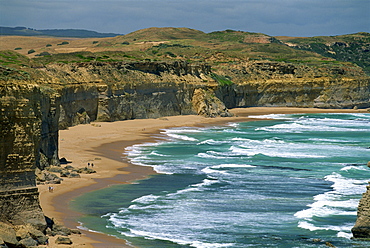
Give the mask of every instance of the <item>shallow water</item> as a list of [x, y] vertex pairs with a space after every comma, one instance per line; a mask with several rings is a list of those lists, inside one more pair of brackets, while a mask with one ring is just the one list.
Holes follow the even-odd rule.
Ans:
[[[134, 164], [153, 167], [159, 174], [131, 185], [118, 185], [86, 194], [72, 202], [72, 207], [87, 214], [81, 220], [83, 227], [113, 235], [129, 240], [140, 247], [325, 247], [325, 242], [329, 242], [338, 247], [369, 247], [370, 243], [351, 240], [351, 230], [356, 220], [356, 210], [361, 194], [365, 192], [370, 170], [366, 165], [370, 158], [370, 114], [296, 114], [294, 115], [279, 115], [257, 116], [261, 121], [246, 122], [205, 128], [187, 127], [162, 130], [160, 142], [132, 146], [123, 151]], [[273, 120], [262, 120], [267, 117]]]

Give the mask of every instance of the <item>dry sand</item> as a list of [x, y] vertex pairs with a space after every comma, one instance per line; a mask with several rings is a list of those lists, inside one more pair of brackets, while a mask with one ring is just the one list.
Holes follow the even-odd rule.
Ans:
[[[81, 178], [66, 178], [60, 185], [53, 185], [54, 191], [49, 193], [47, 185], [39, 185], [41, 206], [46, 216], [74, 230], [80, 224], [76, 221], [81, 214], [73, 211], [69, 207], [69, 202], [74, 198], [85, 193], [115, 184], [129, 183], [155, 173], [151, 168], [129, 164], [125, 159], [123, 153], [125, 147], [135, 144], [153, 141], [153, 135], [165, 128], [183, 126], [202, 126], [251, 120], [247, 115], [255, 115], [275, 113], [294, 113], [367, 112], [366, 110], [345, 110], [298, 108], [255, 107], [247, 108], [231, 109], [235, 117], [213, 118], [208, 118], [193, 115], [164, 117], [156, 119], [142, 119], [113, 122], [96, 122], [91, 124], [72, 127], [67, 130], [61, 130], [59, 134], [59, 158], [65, 157], [73, 167], [86, 167], [88, 163], [93, 163], [97, 173], [91, 174], [81, 174]], [[55, 237], [51, 237], [49, 247], [132, 247], [123, 240], [102, 234], [81, 229], [82, 235], [71, 235], [73, 246], [61, 245], [55, 245], [54, 241]]]

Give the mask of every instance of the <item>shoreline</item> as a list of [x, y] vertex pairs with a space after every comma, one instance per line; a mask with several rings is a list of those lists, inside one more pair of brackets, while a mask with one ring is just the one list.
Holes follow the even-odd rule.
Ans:
[[[53, 185], [54, 189], [52, 193], [48, 191], [48, 185], [38, 185], [40, 196], [40, 204], [46, 216], [74, 230], [79, 224], [77, 220], [82, 214], [69, 209], [69, 203], [75, 198], [85, 193], [118, 184], [127, 184], [147, 177], [156, 173], [152, 168], [130, 164], [123, 154], [125, 148], [137, 144], [152, 142], [158, 140], [155, 135], [160, 133], [160, 129], [185, 126], [199, 126], [220, 125], [232, 122], [238, 122], [256, 120], [247, 116], [252, 115], [279, 114], [308, 113], [370, 113], [365, 109], [354, 110], [350, 109], [324, 109], [280, 107], [252, 107], [250, 108], [238, 108], [229, 110], [235, 117], [227, 117], [207, 118], [195, 115], [177, 116], [164, 117], [155, 119], [141, 119], [112, 122], [95, 122], [91, 124], [80, 125], [59, 131], [59, 158], [65, 157], [73, 167], [86, 167], [88, 163], [93, 163], [97, 173], [91, 174], [81, 174], [81, 178], [65, 178], [60, 185]], [[123, 240], [108, 235], [81, 229], [81, 235], [71, 234], [72, 247], [132, 247]], [[53, 244], [55, 237], [51, 237], [49, 247], [67, 247]]]

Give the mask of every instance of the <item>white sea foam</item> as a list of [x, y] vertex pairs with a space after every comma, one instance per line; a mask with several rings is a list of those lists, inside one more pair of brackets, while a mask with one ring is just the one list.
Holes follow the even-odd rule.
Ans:
[[79, 224], [77, 227], [78, 229], [90, 232], [97, 233], [101, 233], [103, 232], [96, 231], [88, 228], [84, 226], [82, 222], [78, 222]]
[[256, 167], [256, 166], [245, 164], [219, 164], [221, 165], [217, 165], [210, 167], [212, 168], [216, 168], [214, 169], [221, 168], [249, 168]]
[[369, 170], [368, 167], [366, 168], [362, 166], [346, 166], [340, 169], [342, 171], [356, 170], [367, 171]]
[[289, 119], [294, 119], [288, 115], [284, 114], [269, 114], [267, 115], [252, 115], [248, 116], [248, 118], [263, 119], [286, 119], [284, 120]]
[[314, 196], [314, 201], [312, 204], [306, 205], [310, 208], [304, 210], [298, 211], [293, 215], [298, 218], [303, 220], [299, 222], [299, 227], [311, 230], [332, 230], [341, 231], [346, 229], [334, 227], [319, 227], [312, 224], [314, 217], [318, 217], [337, 216], [344, 215], [348, 216], [350, 215], [355, 216], [357, 213], [356, 209], [358, 205], [359, 199], [352, 199], [346, 200], [342, 197], [347, 197], [351, 195], [356, 195], [360, 194], [364, 192], [366, 187], [363, 186], [367, 184], [367, 180], [360, 180], [350, 179], [346, 178], [339, 174], [335, 172], [325, 177], [325, 180], [333, 182], [332, 191], [327, 192]]
[[136, 165], [148, 167], [152, 167], [154, 171], [155, 171], [160, 174], [166, 174], [170, 175], [174, 173], [174, 171], [168, 166], [165, 163], [161, 164], [153, 164], [144, 157], [142, 156], [143, 157], [138, 157], [130, 160], [131, 163]]
[[206, 158], [219, 159], [224, 159], [228, 157], [229, 155], [233, 155], [232, 154], [224, 153], [219, 153], [211, 151], [209, 151], [205, 153], [199, 153], [195, 156], [202, 158]]
[[240, 126], [240, 123], [228, 123], [228, 126], [236, 128]]
[[352, 233], [348, 232], [350, 233], [341, 231], [337, 233], [337, 237], [343, 237], [341, 238], [351, 239], [353, 237]]
[[[168, 233], [157, 233], [153, 232], [141, 231], [133, 229], [130, 229], [130, 231], [133, 235], [131, 236], [142, 237], [151, 240], [157, 239], [160, 240], [165, 240], [182, 245], [188, 245], [192, 247], [199, 248], [214, 248], [229, 247], [234, 245], [236, 244], [230, 243], [225, 244], [215, 243], [210, 243], [198, 241], [194, 241], [184, 237], [183, 239], [177, 238], [176, 238], [172, 235]], [[127, 235], [127, 232], [123, 234]]]
[[172, 133], [167, 133], [167, 137], [168, 136], [174, 139], [189, 141], [199, 141], [195, 138], [189, 137], [185, 135], [181, 135]]
[[[276, 146], [278, 147], [258, 146], [253, 146], [255, 147], [249, 145], [247, 146], [241, 145], [239, 146], [231, 146], [230, 150], [231, 150], [233, 154], [238, 155], [254, 156], [258, 154], [267, 155], [265, 156], [274, 157], [295, 158], [323, 158], [327, 156], [323, 155], [315, 154], [302, 153], [299, 151], [290, 149], [291, 151], [283, 151], [284, 149], [286, 147], [282, 147]], [[284, 150], [288, 150], [290, 148], [287, 148]]]
[[325, 177], [325, 180], [335, 182], [332, 186], [335, 192], [340, 194], [343, 195], [359, 195], [365, 192], [367, 187], [363, 187], [368, 184], [368, 180], [362, 180], [350, 179], [346, 178], [339, 174], [335, 172], [332, 173], [332, 174]]
[[134, 154], [141, 154], [143, 149], [144, 148], [146, 147], [157, 146], [165, 142], [152, 142], [150, 143], [137, 144], [130, 146], [126, 147], [125, 149], [125, 153]]
[[154, 171], [155, 171], [160, 174], [164, 174], [171, 175], [175, 173], [175, 172], [173, 169], [171, 172], [171, 170], [168, 166], [164, 165], [146, 165], [152, 167], [153, 167]]
[[195, 128], [186, 128], [182, 127], [184, 128], [178, 128], [166, 129], [165, 128], [163, 132], [160, 133], [164, 133], [167, 134], [170, 133], [197, 133], [202, 132], [202, 129], [198, 128], [194, 129]]
[[358, 118], [364, 119], [369, 121], [370, 119], [370, 114], [364, 113], [352, 113], [350, 114]]
[[171, 196], [178, 195], [190, 192], [200, 191], [202, 190], [198, 187], [194, 187], [190, 186], [189, 187], [181, 190], [179, 190], [175, 193], [171, 193], [166, 196]]
[[229, 142], [227, 141], [217, 141], [213, 139], [209, 139], [198, 143], [197, 145], [205, 144], [212, 145], [219, 145], [224, 144]]
[[[127, 209], [126, 214], [131, 214], [130, 210], [131, 211], [133, 211], [138, 210], [150, 212], [150, 211], [155, 210], [155, 211], [158, 210], [164, 211], [169, 209], [173, 207], [169, 206], [163, 205], [153, 204], [155, 203], [149, 203], [146, 205], [138, 204], [134, 204], [130, 205]], [[120, 211], [120, 214], [125, 214], [125, 212], [124, 211]]]
[[204, 190], [203, 188], [219, 182], [220, 181], [216, 180], [205, 179], [200, 183], [191, 185], [188, 187], [184, 189], [178, 190], [177, 192], [168, 194], [167, 196], [171, 196], [183, 194], [189, 192], [199, 191], [203, 191]]
[[144, 157], [139, 157], [132, 159], [129, 161], [133, 164], [141, 166], [151, 166], [144, 163], [141, 162], [143, 158]]
[[248, 143], [255, 145], [275, 144], [282, 144], [286, 143], [282, 140], [276, 139], [272, 139], [256, 140], [245, 138], [236, 137], [231, 139], [233, 141], [240, 141], [244, 144], [250, 144]]
[[[255, 129], [258, 131], [276, 132], [279, 133], [300, 133], [309, 131], [322, 132], [346, 132], [361, 131], [361, 129], [357, 129], [345, 127], [339, 127], [323, 125], [319, 125], [315, 123], [292, 122], [290, 123], [278, 124], [273, 126], [257, 128]], [[365, 129], [362, 131], [366, 131]]]
[[353, 226], [351, 225], [335, 226], [331, 225], [317, 226], [307, 221], [303, 220], [298, 222], [298, 227], [312, 231], [321, 230], [331, 230], [341, 232], [350, 231]]
[[141, 154], [142, 154], [142, 150], [141, 150], [139, 145], [135, 145], [133, 146], [127, 147], [125, 148], [125, 152], [122, 154], [125, 154], [129, 156], [137, 156]]
[[153, 151], [149, 154], [152, 155], [163, 157], [169, 157], [170, 155], [161, 154], [157, 152]]
[[247, 138], [243, 138], [237, 137], [236, 138], [232, 138], [233, 141], [246, 141], [248, 142], [255, 141]]
[[[297, 212], [293, 215], [296, 217], [300, 219], [312, 219], [312, 217], [324, 217], [336, 215], [356, 215], [356, 211], [342, 211], [336, 208], [332, 207], [328, 207], [327, 208], [326, 203], [322, 203], [318, 204], [312, 204], [311, 208]], [[331, 205], [333, 203], [327, 202], [327, 205]]]
[[193, 241], [189, 244], [191, 247], [202, 248], [217, 248], [228, 247], [232, 247], [236, 245], [233, 243], [219, 244], [221, 243], [209, 243], [197, 241]]
[[105, 215], [108, 216], [109, 214], [109, 221], [111, 221], [114, 226], [120, 226], [122, 224], [122, 220], [125, 219], [121, 216], [124, 214], [128, 213], [129, 211], [128, 209], [124, 208], [122, 209], [117, 213], [109, 213]]
[[150, 195], [146, 195], [136, 199], [132, 200], [132, 202], [144, 204], [146, 204], [156, 201], [159, 197], [160, 196], [156, 196], [151, 194]]
[[212, 185], [213, 184], [220, 182], [218, 180], [214, 180], [204, 179], [202, 182], [197, 184], [191, 185], [191, 187], [195, 187], [199, 188]]
[[298, 223], [298, 227], [312, 231], [319, 230], [320, 228], [313, 225], [313, 224], [306, 221], [299, 221]]
[[307, 140], [312, 141], [322, 142], [337, 143], [350, 143], [354, 141], [347, 141], [338, 139], [334, 139], [320, 138], [310, 138]]
[[[369, 124], [367, 120], [363, 120], [357, 119], [355, 120], [343, 119], [323, 118], [313, 119], [310, 118], [306, 119], [298, 120], [297, 122], [304, 125], [310, 125], [308, 126], [318, 127], [323, 131], [365, 131], [369, 129]], [[353, 128], [351, 127], [356, 126], [357, 128]], [[365, 127], [365, 129], [362, 128]]]
[[213, 167], [207, 167], [201, 170], [201, 171], [205, 173], [206, 174], [218, 174], [216, 173], [221, 174], [229, 174], [225, 171], [221, 170], [215, 170], [211, 168]]
[[218, 165], [207, 167], [203, 169], [202, 168], [202, 172], [206, 173], [207, 174], [226, 174], [224, 175], [230, 174], [226, 171], [228, 170], [220, 170], [218, 169], [236, 168], [251, 168], [256, 167], [256, 166], [245, 164], [222, 164]]

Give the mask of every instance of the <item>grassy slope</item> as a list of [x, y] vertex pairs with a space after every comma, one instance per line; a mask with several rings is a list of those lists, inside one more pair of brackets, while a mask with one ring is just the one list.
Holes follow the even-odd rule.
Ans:
[[[207, 62], [215, 69], [238, 63], [244, 63], [248, 61], [259, 60], [281, 61], [308, 66], [321, 67], [331, 66], [354, 67], [352, 62], [360, 66], [370, 73], [369, 62], [369, 55], [370, 33], [361, 33], [350, 35], [327, 37], [295, 38], [289, 37], [273, 37], [263, 34], [229, 30], [207, 33], [192, 29], [184, 28], [148, 28], [125, 35], [109, 38], [86, 38], [82, 39], [39, 37], [24, 37], [6, 36], [0, 37], [1, 49], [11, 50], [33, 59], [27, 64], [45, 64], [53, 62], [69, 63], [73, 62], [102, 61], [113, 62], [111, 61], [144, 60], [160, 61], [171, 60], [186, 60], [190, 62]], [[0, 64], [14, 68], [26, 67], [24, 61], [15, 63], [3, 58], [0, 58]], [[46, 56], [36, 56], [46, 52], [52, 55]], [[36, 52], [29, 53], [31, 49]]]
[[359, 33], [346, 35], [334, 36], [324, 36], [304, 38], [282, 37], [278, 37], [283, 41], [289, 44], [293, 47], [297, 49], [315, 52], [323, 56], [334, 59], [340, 61], [352, 62], [363, 68], [370, 75], [370, 33], [361, 32]]

